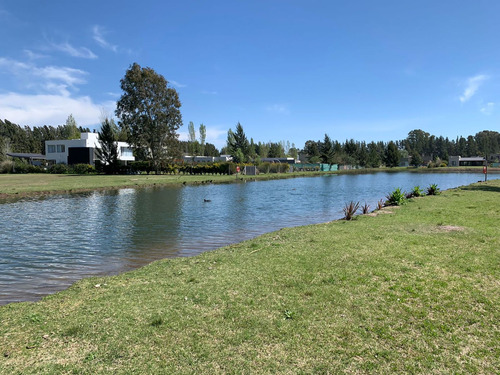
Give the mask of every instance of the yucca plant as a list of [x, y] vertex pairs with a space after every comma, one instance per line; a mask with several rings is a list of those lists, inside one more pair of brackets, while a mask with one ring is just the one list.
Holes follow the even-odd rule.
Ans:
[[405, 194], [400, 188], [396, 188], [393, 192], [386, 196], [387, 200], [385, 205], [394, 205], [398, 206], [403, 204], [406, 203], [406, 198]]
[[365, 201], [364, 205], [361, 206], [362, 214], [368, 214], [369, 212], [370, 207]]
[[438, 195], [440, 193], [440, 189], [438, 188], [437, 184], [431, 184], [427, 189], [427, 195]]
[[377, 210], [381, 210], [384, 206], [384, 201], [385, 200], [381, 199], [377, 202]]
[[344, 220], [352, 220], [355, 214], [359, 208], [359, 202], [350, 201], [349, 203], [346, 203], [343, 209], [344, 215]]

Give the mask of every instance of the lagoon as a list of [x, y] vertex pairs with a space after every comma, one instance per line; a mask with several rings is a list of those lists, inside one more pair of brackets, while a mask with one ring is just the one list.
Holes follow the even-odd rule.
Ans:
[[[368, 204], [374, 209], [376, 203], [396, 187], [408, 190], [417, 185], [424, 188], [435, 182], [442, 190], [484, 180], [482, 173], [419, 173], [401, 172], [395, 173], [379, 172], [370, 174], [334, 175], [241, 183], [176, 187], [155, 187], [135, 189], [124, 189], [26, 199], [0, 204], [0, 304], [22, 301], [35, 301], [46, 295], [66, 288], [74, 282], [84, 277], [115, 274], [136, 268], [158, 259], [171, 257], [190, 256], [255, 237], [281, 228], [325, 222], [341, 218], [344, 204], [352, 200]], [[490, 175], [490, 179], [500, 175]]]

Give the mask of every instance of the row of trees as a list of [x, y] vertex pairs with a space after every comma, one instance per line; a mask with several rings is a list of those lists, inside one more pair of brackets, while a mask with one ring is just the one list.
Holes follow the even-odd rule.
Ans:
[[64, 125], [60, 125], [56, 127], [47, 125], [33, 128], [26, 126], [22, 127], [7, 120], [4, 121], [0, 120], [0, 161], [5, 160], [7, 152], [20, 153], [44, 153], [46, 140], [59, 139], [79, 139], [81, 132], [89, 132], [88, 128], [78, 127], [73, 115], [69, 115]]
[[[175, 89], [169, 87], [167, 80], [150, 68], [143, 68], [134, 62], [120, 81], [123, 93], [117, 104], [115, 114], [119, 121], [117, 126], [109, 116], [102, 119], [101, 129], [99, 133], [102, 147], [99, 154], [101, 160], [112, 172], [117, 162], [116, 140], [128, 141], [133, 146], [137, 160], [146, 160], [151, 162], [153, 170], [160, 171], [160, 166], [173, 161], [184, 153], [195, 155], [218, 156], [219, 152], [215, 146], [206, 142], [206, 127], [201, 123], [199, 127], [199, 138], [197, 138], [194, 124], [190, 122], [188, 126], [189, 138], [187, 142], [179, 142], [177, 130], [182, 126], [181, 105], [178, 94]], [[484, 131], [468, 137], [458, 137], [454, 140], [435, 136], [418, 129], [411, 131], [404, 140], [386, 142], [361, 142], [351, 139], [341, 143], [325, 134], [323, 141], [308, 140], [301, 151], [313, 163], [344, 164], [357, 165], [363, 167], [376, 167], [383, 165], [391, 167], [399, 165], [401, 157], [409, 157], [414, 165], [419, 165], [426, 161], [438, 159], [447, 160], [449, 155], [473, 156], [478, 155], [487, 156], [500, 153], [500, 133], [492, 131]], [[51, 139], [71, 139], [80, 137], [80, 132], [89, 130], [79, 127], [71, 114], [65, 124], [57, 127], [47, 126], [30, 128], [13, 124], [7, 120], [0, 122], [0, 160], [9, 152], [44, 153], [44, 141]], [[227, 143], [220, 153], [232, 155], [235, 163], [258, 162], [262, 158], [298, 157], [299, 149], [287, 142], [279, 142], [255, 143], [252, 138], [248, 140], [242, 125], [237, 123], [235, 130], [228, 130]]]
[[252, 137], [249, 142], [241, 125], [239, 122], [236, 126], [235, 131], [229, 128], [226, 146], [221, 151], [222, 154], [227, 154], [233, 156], [233, 160], [238, 163], [243, 163], [251, 161], [255, 161], [257, 162], [262, 158], [276, 158], [289, 157], [298, 158], [298, 150], [293, 143], [291, 146], [289, 141], [284, 141], [276, 143], [272, 142], [263, 143], [261, 142], [255, 143]]

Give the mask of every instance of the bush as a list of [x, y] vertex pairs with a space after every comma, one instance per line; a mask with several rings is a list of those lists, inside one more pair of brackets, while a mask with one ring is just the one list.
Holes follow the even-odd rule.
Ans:
[[385, 205], [393, 205], [398, 206], [406, 203], [406, 197], [404, 192], [402, 192], [400, 188], [396, 188], [393, 192], [386, 196], [387, 200]]
[[431, 184], [427, 189], [427, 195], [438, 195], [440, 193], [440, 189], [438, 188], [437, 184]]
[[424, 192], [417, 184], [412, 190], [412, 191], [406, 194], [406, 198], [409, 199], [415, 197], [420, 197], [426, 194]]
[[54, 164], [48, 168], [48, 172], [54, 174], [67, 174], [69, 170], [68, 166], [65, 164]]
[[13, 169], [14, 164], [15, 163], [9, 160], [5, 160], [5, 161], [0, 162], [0, 173], [11, 173]]
[[71, 173], [78, 174], [84, 174], [95, 173], [96, 171], [95, 167], [89, 164], [74, 164], [76, 165], [72, 165], [71, 170], [70, 168]]

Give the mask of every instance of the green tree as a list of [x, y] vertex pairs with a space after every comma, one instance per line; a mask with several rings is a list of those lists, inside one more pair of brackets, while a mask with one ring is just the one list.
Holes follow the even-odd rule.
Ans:
[[[247, 138], [244, 132], [242, 125], [238, 122], [235, 133], [231, 129], [228, 131], [227, 146], [227, 150], [229, 154], [233, 157], [233, 161], [237, 163], [245, 162], [248, 157], [249, 153], [249, 143]], [[238, 153], [237, 150], [241, 150], [241, 153]]]
[[200, 141], [199, 139], [200, 151], [200, 155], [204, 156], [205, 154], [206, 133], [206, 128], [204, 124], [202, 122], [199, 127]]
[[99, 138], [100, 148], [96, 148], [96, 153], [101, 162], [103, 166], [104, 172], [107, 174], [111, 174], [115, 172], [118, 165], [118, 154], [117, 137], [118, 129], [113, 120], [105, 117], [101, 125], [101, 129], [98, 133]]
[[76, 122], [72, 114], [70, 114], [67, 119], [62, 131], [62, 139], [79, 139], [81, 134], [78, 127]]
[[334, 150], [333, 143], [330, 138], [327, 134], [325, 134], [323, 142], [321, 143], [320, 154], [321, 160], [322, 162], [330, 165], [334, 164], [335, 153]]
[[386, 166], [391, 168], [399, 166], [400, 158], [400, 154], [398, 149], [396, 145], [393, 141], [390, 141], [387, 146], [385, 152], [385, 162]]
[[182, 118], [180, 110], [181, 104], [176, 90], [168, 86], [168, 81], [149, 67], [143, 68], [135, 62], [126, 72], [125, 76], [120, 80], [123, 93], [117, 104], [116, 115], [120, 120], [119, 126], [127, 131], [129, 143], [135, 147], [141, 149], [152, 163], [153, 168], [158, 174], [161, 163], [177, 155], [179, 151], [178, 130], [182, 123]]
[[409, 154], [410, 156], [410, 165], [416, 167], [418, 167], [422, 165], [423, 164], [423, 160], [420, 154], [415, 150], [411, 150]]
[[194, 124], [191, 120], [188, 125], [188, 129], [189, 135], [188, 139], [189, 145], [189, 153], [191, 156], [195, 156], [196, 154], [196, 135], [195, 131]]

